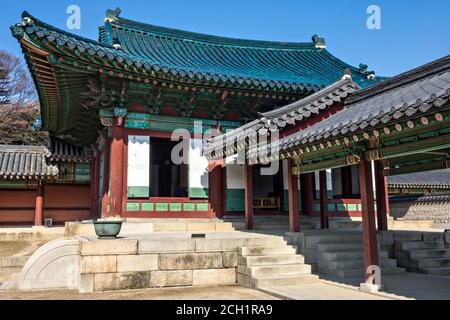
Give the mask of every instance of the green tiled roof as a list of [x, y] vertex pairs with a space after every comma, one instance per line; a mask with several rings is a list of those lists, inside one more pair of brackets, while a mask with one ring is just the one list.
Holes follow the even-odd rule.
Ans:
[[120, 10], [108, 11], [105, 25], [100, 28], [100, 41], [107, 45], [120, 44], [123, 52], [164, 70], [176, 74], [186, 74], [190, 77], [197, 77], [203, 75], [213, 80], [218, 81], [267, 86], [278, 88], [289, 87], [293, 89], [311, 89], [315, 91], [332, 83], [341, 78], [346, 68], [352, 71], [354, 81], [362, 87], [366, 87], [382, 79], [372, 80], [368, 79], [370, 72], [349, 65], [333, 56], [324, 48], [325, 44], [323, 39], [314, 36], [312, 42], [298, 43], [272, 42], [226, 38], [166, 28], [142, 23], [119, 17]]
[[[161, 96], [156, 92], [163, 87], [168, 87], [165, 93], [166, 105], [173, 103], [172, 98], [187, 104], [195, 98], [209, 113], [208, 117], [223, 117], [221, 109], [229, 109], [232, 116], [242, 110], [246, 119], [253, 117], [252, 111], [267, 111], [285, 101], [294, 100], [318, 91], [342, 78], [345, 70], [349, 70], [356, 84], [363, 88], [385, 79], [381, 77], [373, 78], [373, 73], [367, 71], [366, 67], [357, 68], [346, 64], [329, 53], [325, 48], [325, 41], [317, 36], [313, 36], [312, 42], [298, 43], [287, 43], [234, 39], [205, 35], [144, 24], [119, 17], [119, 11], [109, 10], [104, 24], [100, 29], [99, 42], [69, 33], [43, 22], [26, 12], [22, 13], [22, 21], [11, 27], [12, 34], [19, 40], [39, 93], [43, 128], [51, 132], [61, 135], [73, 144], [91, 143], [100, 126], [98, 119], [98, 109], [101, 103], [86, 104], [86, 96], [95, 85], [104, 84], [109, 93], [119, 95], [127, 91], [115, 89], [114, 84], [105, 83], [104, 79], [123, 84], [141, 82], [142, 86], [153, 87], [155, 92], [145, 91], [146, 98], [154, 97], [153, 101], [144, 103], [158, 111], [156, 100]], [[94, 85], [88, 88], [91, 81]], [[194, 94], [198, 88], [200, 93]]]

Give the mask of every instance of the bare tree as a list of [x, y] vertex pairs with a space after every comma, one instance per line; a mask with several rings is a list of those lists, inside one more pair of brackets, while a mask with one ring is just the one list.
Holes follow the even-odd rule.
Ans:
[[9, 104], [22, 106], [36, 102], [37, 98], [36, 90], [30, 74], [24, 65], [21, 59], [3, 50], [0, 50], [0, 104]]
[[0, 50], [0, 144], [39, 145], [45, 144], [48, 137], [48, 133], [43, 131], [38, 131], [34, 124], [39, 118], [39, 105], [37, 101], [37, 96], [34, 84], [28, 71], [23, 64], [21, 59], [5, 51]]

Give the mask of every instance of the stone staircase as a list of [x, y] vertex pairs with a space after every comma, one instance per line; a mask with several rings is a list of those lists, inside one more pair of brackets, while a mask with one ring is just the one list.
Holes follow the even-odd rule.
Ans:
[[276, 245], [272, 246], [264, 246], [244, 247], [238, 248], [238, 258], [237, 279], [239, 284], [256, 289], [264, 287], [291, 285], [315, 282], [318, 281], [318, 276], [311, 274], [311, 266], [304, 263], [304, 257], [296, 254], [296, 247], [285, 245]]
[[443, 239], [434, 239], [436, 240], [404, 241], [395, 241], [395, 252], [399, 265], [406, 268], [408, 271], [436, 275], [450, 275], [450, 249], [447, 249]]
[[12, 279], [14, 275], [15, 274], [20, 273], [22, 269], [28, 260], [30, 256], [18, 256], [16, 257], [0, 257], [0, 286], [4, 283]]
[[[331, 236], [329, 241], [321, 242], [317, 244], [317, 268], [319, 273], [340, 278], [363, 278], [365, 273], [364, 270], [364, 253], [362, 233], [353, 233], [342, 236], [337, 240], [335, 237], [333, 241]], [[405, 273], [404, 269], [397, 267], [397, 260], [389, 258], [387, 250], [378, 245], [379, 264], [381, 268], [382, 275], [396, 275]]]
[[[265, 230], [282, 231], [289, 231], [289, 216], [285, 215], [267, 215], [263, 216], [254, 216], [254, 230], [258, 230], [261, 231]], [[233, 227], [237, 230], [241, 230], [245, 229], [245, 218], [242, 216], [225, 216], [222, 221], [231, 223]], [[305, 216], [300, 216], [300, 222], [301, 230], [309, 230], [316, 229], [317, 219], [312, 218]]]

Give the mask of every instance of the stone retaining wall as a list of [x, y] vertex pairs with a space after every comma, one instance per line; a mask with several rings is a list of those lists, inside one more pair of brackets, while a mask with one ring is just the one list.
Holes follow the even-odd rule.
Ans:
[[192, 238], [191, 233], [159, 233], [129, 236], [125, 238], [110, 240], [99, 240], [94, 236], [85, 235], [72, 238], [61, 238], [48, 243], [37, 250], [29, 259], [21, 272], [11, 281], [4, 284], [3, 288], [25, 290], [72, 289], [77, 289], [82, 293], [102, 291], [159, 287], [213, 285], [228, 285], [237, 283], [236, 275], [238, 248], [246, 246], [262, 246], [285, 245], [286, 243], [282, 237], [236, 232], [214, 232], [205, 234], [205, 238]]
[[[81, 241], [80, 293], [100, 291], [149, 288], [154, 287], [188, 286], [205, 285], [226, 285], [236, 283], [237, 252], [236, 248], [225, 248], [221, 249], [213, 248], [211, 252], [205, 251], [205, 247], [199, 246], [197, 251], [195, 247], [196, 241], [175, 241], [113, 240], [98, 240], [94, 241]], [[184, 252], [167, 253], [181, 249]], [[187, 252], [183, 250], [192, 250]]]

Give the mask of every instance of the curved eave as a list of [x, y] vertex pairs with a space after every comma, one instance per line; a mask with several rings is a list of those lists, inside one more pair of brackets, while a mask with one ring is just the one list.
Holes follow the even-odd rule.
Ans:
[[271, 93], [308, 93], [320, 90], [322, 86], [318, 84], [308, 83], [299, 83], [287, 81], [275, 81], [260, 79], [243, 75], [226, 75], [218, 73], [193, 71], [160, 63], [132, 55], [120, 50], [116, 50], [102, 43], [74, 36], [43, 23], [33, 17], [29, 17], [30, 20], [11, 27], [13, 35], [20, 40], [31, 41], [40, 46], [48, 53], [57, 53], [65, 56], [72, 55], [91, 64], [95, 67], [102, 66], [109, 69], [138, 76], [161, 79], [168, 81], [187, 83], [193, 83], [206, 86], [224, 86], [239, 89]]

